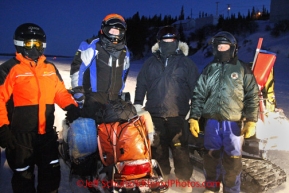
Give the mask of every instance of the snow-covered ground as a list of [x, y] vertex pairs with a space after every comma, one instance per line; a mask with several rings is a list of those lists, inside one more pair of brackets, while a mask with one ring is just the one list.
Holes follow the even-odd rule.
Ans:
[[[239, 51], [239, 58], [247, 62], [253, 61], [255, 51], [259, 36], [260, 37], [264, 37], [263, 44], [266, 49], [270, 49], [270, 51], [278, 53], [275, 65], [275, 89], [278, 108], [282, 108], [287, 116], [289, 116], [289, 79], [288, 75], [289, 69], [289, 51], [288, 46], [289, 38], [289, 34], [285, 34], [285, 35], [276, 39], [271, 37], [262, 29], [267, 23], [261, 22], [261, 32], [245, 37], [239, 37], [239, 39], [244, 39], [251, 40], [246, 45], [241, 42], [238, 43], [242, 46]], [[277, 144], [278, 149], [268, 151], [268, 158], [274, 163], [284, 169], [287, 175], [287, 182], [276, 188], [268, 191], [268, 193], [280, 193], [289, 192], [289, 165], [286, 160], [289, 160], [289, 143], [287, 138], [289, 138], [289, 128], [288, 124], [285, 126], [275, 122], [272, 123], [276, 130], [271, 130], [269, 131], [278, 136]], [[12, 173], [8, 166], [7, 162], [5, 158], [4, 149], [2, 149], [2, 156], [0, 168], [0, 192], [10, 193], [12, 192], [10, 182]], [[131, 69], [126, 84], [125, 91], [130, 92], [132, 100], [134, 99], [135, 83], [136, 77], [145, 59], [131, 62]], [[64, 59], [58, 58], [54, 60], [51, 58], [47, 58], [56, 64], [65, 82], [66, 87], [70, 88], [70, 81], [69, 74], [70, 64], [72, 59]], [[68, 177], [69, 171], [66, 165], [61, 162], [62, 172], [62, 178], [59, 193], [70, 193], [71, 191]], [[212, 58], [204, 58], [204, 52], [200, 51], [190, 58], [198, 65], [200, 71]], [[61, 125], [64, 118], [64, 113], [60, 108], [56, 107], [55, 116], [56, 114], [55, 125], [59, 131], [62, 129]], [[195, 167], [191, 180], [191, 181], [204, 182], [203, 172]], [[167, 193], [175, 193], [180, 191], [176, 187], [172, 187]], [[198, 193], [203, 192], [205, 188], [194, 188], [193, 192]], [[0, 64], [10, 57], [6, 57], [0, 56]], [[169, 178], [174, 179], [173, 169]], [[82, 192], [85, 189], [81, 188], [74, 192]]]

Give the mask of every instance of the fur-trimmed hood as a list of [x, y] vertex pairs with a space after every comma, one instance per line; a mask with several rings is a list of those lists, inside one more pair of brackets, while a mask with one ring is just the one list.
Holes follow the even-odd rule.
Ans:
[[[187, 43], [179, 41], [178, 50], [181, 50], [186, 57], [188, 55], [189, 47], [187, 44]], [[155, 52], [159, 51], [159, 46], [158, 42], [154, 44], [151, 49], [152, 51], [152, 53], [157, 53]]]

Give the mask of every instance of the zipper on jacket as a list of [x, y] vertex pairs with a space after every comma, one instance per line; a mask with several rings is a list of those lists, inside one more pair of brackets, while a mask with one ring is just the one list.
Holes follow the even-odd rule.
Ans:
[[118, 59], [115, 61], [112, 60], [112, 56], [110, 54], [109, 63], [111, 63], [111, 73], [110, 84], [108, 90], [108, 95], [110, 101], [111, 99], [113, 94], [114, 86], [115, 88], [116, 78], [116, 70], [117, 72], [116, 68], [118, 60]]
[[166, 58], [165, 65], [166, 68], [168, 63], [168, 58]]
[[160, 63], [163, 71], [165, 70], [165, 68], [162, 60], [161, 57], [158, 56], [157, 59]]
[[221, 70], [219, 76], [219, 81], [218, 92], [219, 90], [218, 94], [219, 100], [218, 111], [220, 114], [220, 109], [222, 108], [220, 108], [222, 104], [221, 103], [221, 90], [223, 78], [222, 77], [224, 68], [224, 64], [223, 63], [219, 63], [221, 66]]
[[29, 63], [32, 68], [35, 68], [37, 66], [37, 62], [33, 61], [29, 62]]

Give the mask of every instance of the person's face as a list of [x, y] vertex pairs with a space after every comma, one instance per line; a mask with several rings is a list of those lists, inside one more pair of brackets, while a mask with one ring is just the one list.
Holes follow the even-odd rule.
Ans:
[[163, 39], [164, 42], [172, 42], [176, 39]]
[[110, 34], [115, 35], [119, 35], [120, 33], [121, 32], [117, 29], [113, 28], [112, 27], [109, 31]]
[[226, 51], [230, 49], [230, 45], [228, 44], [219, 44], [217, 48], [219, 52], [220, 51], [223, 52], [221, 51]]

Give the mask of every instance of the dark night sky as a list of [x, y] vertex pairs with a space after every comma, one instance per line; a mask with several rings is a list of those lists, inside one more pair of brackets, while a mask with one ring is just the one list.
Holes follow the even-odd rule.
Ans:
[[179, 16], [181, 11], [182, 6], [184, 6], [185, 17], [191, 16], [197, 18], [200, 12], [217, 15], [216, 13], [227, 16], [228, 12], [227, 8], [229, 3], [231, 8], [230, 13], [240, 13], [247, 16], [248, 11], [254, 6], [256, 11], [262, 10], [263, 4], [267, 10], [270, 10], [270, 0], [77, 0], [0, 0], [0, 53], [12, 53], [15, 51], [13, 43], [13, 35], [15, 30], [20, 24], [28, 22], [36, 23], [43, 28], [47, 36], [47, 48], [45, 51], [46, 54], [64, 55], [73, 56], [81, 41], [90, 37], [98, 32], [102, 20], [108, 13], [117, 13], [127, 17], [131, 17], [138, 12], [140, 16], [169, 15], [173, 17]]

